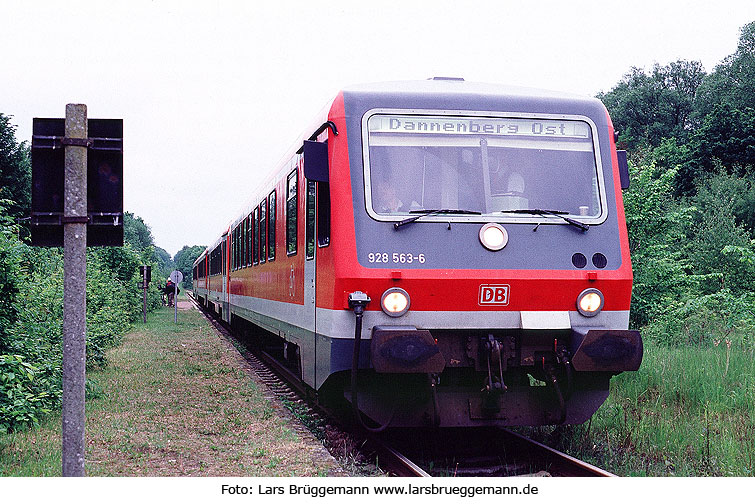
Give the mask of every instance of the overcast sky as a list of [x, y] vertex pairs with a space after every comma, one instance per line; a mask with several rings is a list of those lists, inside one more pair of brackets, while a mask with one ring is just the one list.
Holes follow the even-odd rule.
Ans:
[[755, 1], [533, 1], [529, 0], [465, 1], [244, 1], [30, 1], [0, 0], [0, 112], [13, 116], [18, 141], [31, 140], [32, 117], [64, 117], [66, 103], [86, 103], [91, 118], [124, 118], [124, 209], [142, 217], [151, 228], [157, 244], [173, 255], [184, 245], [207, 245], [248, 201], [251, 193], [323, 106], [344, 86], [364, 82], [423, 79], [433, 76], [461, 76], [467, 80], [528, 86], [591, 95], [611, 89], [632, 66], [648, 68], [680, 59], [701, 61], [707, 72], [735, 50], [740, 28], [755, 19]]

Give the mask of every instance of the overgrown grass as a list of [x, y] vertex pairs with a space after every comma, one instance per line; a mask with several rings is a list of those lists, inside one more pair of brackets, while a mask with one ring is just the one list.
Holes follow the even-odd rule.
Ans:
[[665, 347], [647, 342], [642, 366], [638, 372], [622, 374], [612, 379], [610, 397], [589, 423], [579, 426], [539, 429], [539, 435], [558, 448], [621, 475], [644, 476], [674, 475], [683, 476], [752, 476], [755, 468], [755, 352], [722, 343], [695, 347]]
[[[337, 468], [332, 459], [322, 456], [322, 451], [304, 442], [279, 414], [239, 365], [237, 354], [224, 343], [195, 310], [179, 310], [178, 324], [173, 324], [173, 310], [165, 308], [150, 315], [146, 325], [138, 324], [138, 331], [126, 335], [122, 345], [107, 352], [109, 366], [88, 373], [86, 470], [89, 476], [168, 476], [172, 475], [257, 476], [324, 475]], [[56, 415], [44, 420], [39, 427], [9, 434], [0, 434], [0, 476], [59, 476], [61, 463], [60, 442], [60, 416]]]

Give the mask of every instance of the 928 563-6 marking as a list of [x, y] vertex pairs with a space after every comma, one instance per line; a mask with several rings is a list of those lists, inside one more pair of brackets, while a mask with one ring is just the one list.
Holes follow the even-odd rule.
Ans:
[[422, 264], [426, 263], [426, 257], [424, 253], [417, 254], [393, 252], [370, 252], [368, 255], [368, 263], [375, 263], [398, 264], [411, 264], [416, 262]]

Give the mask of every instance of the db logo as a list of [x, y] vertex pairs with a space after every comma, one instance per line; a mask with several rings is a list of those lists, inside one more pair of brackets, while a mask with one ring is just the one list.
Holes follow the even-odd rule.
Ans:
[[493, 304], [496, 305], [508, 305], [509, 301], [509, 285], [480, 285], [479, 296], [479, 305], [486, 305]]

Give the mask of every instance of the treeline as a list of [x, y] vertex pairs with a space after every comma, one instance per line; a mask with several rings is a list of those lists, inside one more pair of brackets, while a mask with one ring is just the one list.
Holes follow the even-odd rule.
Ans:
[[[28, 227], [19, 223], [30, 214], [30, 156], [27, 142], [18, 143], [9, 117], [0, 113], [0, 243], [0, 432], [35, 424], [47, 413], [59, 407], [61, 391], [63, 296], [63, 249], [32, 247], [28, 245]], [[168, 253], [156, 247], [149, 228], [140, 217], [126, 212], [124, 219], [124, 247], [89, 248], [87, 252], [87, 340], [86, 344], [87, 368], [106, 365], [106, 350], [116, 344], [142, 315], [142, 292], [139, 286], [139, 265], [151, 265], [156, 283], [168, 276], [174, 265]], [[154, 284], [148, 295], [149, 310], [161, 306], [160, 294]]]
[[195, 261], [207, 247], [196, 245], [194, 246], [185, 246], [175, 254], [173, 259], [175, 267], [175, 269], [181, 271], [184, 279], [183, 284], [186, 289], [191, 288], [193, 277], [193, 265]]
[[633, 67], [614, 88], [598, 96], [605, 104], [619, 133], [619, 146], [628, 150], [630, 158], [631, 186], [624, 196], [635, 280], [633, 293], [631, 325], [644, 329], [645, 338], [666, 344], [733, 344], [751, 350], [755, 341], [755, 178], [755, 26], [754, 22], [742, 27], [736, 51], [707, 74], [698, 61], [677, 61], [664, 66], [656, 65], [649, 71]]

